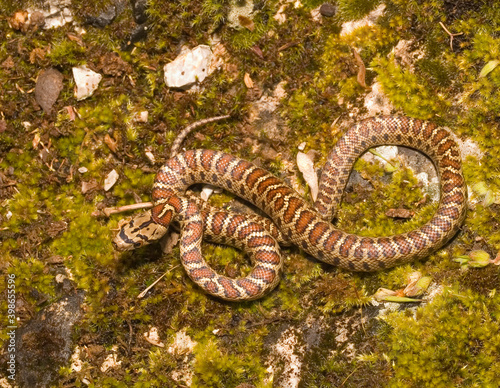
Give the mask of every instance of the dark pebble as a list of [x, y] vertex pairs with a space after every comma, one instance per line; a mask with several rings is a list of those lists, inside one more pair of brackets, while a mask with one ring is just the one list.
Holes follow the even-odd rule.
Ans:
[[325, 4], [321, 5], [320, 10], [319, 10], [322, 16], [329, 17], [331, 17], [335, 15], [336, 11], [336, 7], [334, 5], [327, 3], [323, 3]]

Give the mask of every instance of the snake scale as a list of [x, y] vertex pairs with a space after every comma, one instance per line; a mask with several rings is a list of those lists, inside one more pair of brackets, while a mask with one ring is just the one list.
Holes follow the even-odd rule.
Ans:
[[[146, 244], [163, 235], [172, 221], [181, 223], [181, 260], [189, 276], [208, 293], [227, 300], [247, 300], [259, 298], [277, 285], [282, 265], [281, 255], [277, 242], [294, 244], [321, 261], [352, 271], [376, 271], [426, 256], [440, 247], [456, 234], [465, 217], [467, 193], [461, 166], [460, 152], [452, 134], [446, 129], [429, 122], [402, 116], [380, 116], [366, 119], [352, 126], [338, 142], [329, 155], [321, 174], [318, 197], [313, 206], [282, 181], [267, 171], [247, 161], [219, 151], [200, 149], [179, 153], [166, 162], [155, 177], [152, 193], [154, 207], [150, 211], [135, 217], [120, 230], [114, 241], [118, 249], [125, 250]], [[341, 201], [354, 162], [366, 150], [377, 145], [401, 145], [416, 149], [430, 157], [436, 167], [440, 180], [441, 195], [439, 205], [432, 219], [421, 227], [403, 234], [384, 237], [362, 237], [339, 230], [331, 222]], [[234, 279], [217, 274], [204, 260], [201, 251], [202, 235], [215, 242], [229, 243], [250, 252], [254, 268], [248, 276]], [[185, 193], [188, 187], [196, 183], [206, 183], [223, 188], [249, 201], [265, 212], [271, 219], [219, 211]]]

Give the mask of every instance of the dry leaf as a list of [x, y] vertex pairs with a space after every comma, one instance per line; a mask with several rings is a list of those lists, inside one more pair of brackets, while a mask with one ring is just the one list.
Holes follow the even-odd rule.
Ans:
[[254, 84], [249, 74], [250, 73], [245, 73], [244, 78], [244, 82], [246, 86], [246, 87], [250, 89], [254, 87]]
[[385, 214], [387, 217], [408, 219], [413, 217], [414, 216], [414, 212], [407, 209], [401, 208], [397, 208], [399, 209], [391, 209], [387, 210]]
[[366, 68], [362, 59], [356, 49], [352, 48], [353, 53], [357, 64], [359, 69], [358, 68], [357, 80], [360, 85], [364, 88], [370, 89], [366, 86], [365, 80], [366, 72]]
[[108, 134], [106, 134], [104, 138], [104, 141], [113, 153], [116, 153], [117, 149], [117, 142]]
[[255, 28], [254, 22], [250, 19], [247, 17], [242, 15], [238, 15], [238, 18], [240, 25], [244, 27], [253, 32]]
[[259, 58], [264, 59], [263, 53], [259, 46], [255, 45], [250, 49], [259, 57]]

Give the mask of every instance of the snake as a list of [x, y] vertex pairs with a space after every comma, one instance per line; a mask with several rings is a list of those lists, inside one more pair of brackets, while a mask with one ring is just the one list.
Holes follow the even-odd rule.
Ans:
[[[452, 132], [431, 122], [402, 116], [376, 116], [354, 123], [337, 142], [327, 157], [321, 173], [316, 201], [311, 204], [279, 178], [262, 168], [248, 161], [220, 151], [205, 149], [189, 150], [177, 153], [161, 167], [154, 180], [152, 191], [153, 206], [151, 210], [136, 217], [122, 227], [113, 241], [117, 249], [126, 250], [147, 244], [162, 236], [173, 221], [177, 221], [181, 226], [180, 250], [182, 263], [190, 278], [209, 294], [231, 301], [251, 300], [262, 297], [278, 284], [283, 265], [279, 244], [293, 244], [320, 261], [351, 271], [369, 272], [381, 270], [426, 257], [447, 243], [458, 231], [466, 216], [467, 189], [462, 171], [460, 149]], [[397, 145], [416, 149], [431, 159], [440, 179], [440, 198], [438, 206], [431, 219], [421, 227], [405, 233], [380, 237], [365, 237], [340, 230], [332, 224], [355, 161], [368, 149], [381, 145]], [[216, 273], [204, 260], [201, 250], [202, 237], [217, 242], [228, 243], [244, 250], [250, 249], [254, 266], [248, 276], [234, 279]], [[220, 187], [244, 199], [263, 211], [268, 217], [250, 216], [218, 210], [186, 193], [187, 188], [196, 183], [204, 183]]]

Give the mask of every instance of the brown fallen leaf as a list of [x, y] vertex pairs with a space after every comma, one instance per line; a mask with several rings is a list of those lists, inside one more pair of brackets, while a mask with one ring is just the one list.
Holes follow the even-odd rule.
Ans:
[[253, 21], [249, 18], [245, 16], [241, 15], [238, 15], [238, 18], [240, 25], [246, 28], [252, 32], [255, 30], [255, 25]]
[[385, 214], [387, 217], [408, 219], [413, 217], [414, 216], [414, 212], [407, 209], [401, 208], [397, 208], [399, 209], [391, 209], [387, 210]]
[[51, 114], [53, 106], [57, 100], [61, 91], [63, 88], [63, 75], [58, 70], [51, 68], [44, 70], [39, 74], [35, 87], [35, 99], [46, 114]]
[[245, 73], [244, 78], [244, 82], [246, 86], [246, 87], [250, 89], [254, 87], [254, 85], [253, 81], [250, 76], [249, 73]]
[[113, 153], [116, 153], [117, 151], [118, 146], [116, 141], [108, 134], [106, 134], [104, 138], [104, 141]]
[[357, 79], [358, 83], [364, 88], [366, 89], [370, 89], [366, 84], [365, 80], [366, 72], [366, 68], [363, 61], [361, 57], [355, 48], [351, 48], [355, 59], [358, 66], [358, 70]]
[[289, 42], [280, 47], [279, 47], [277, 51], [280, 52], [285, 50], [291, 47], [297, 46], [300, 43], [297, 41], [291, 41], [293, 42]]
[[264, 59], [263, 53], [259, 46], [255, 45], [250, 49], [259, 57], [259, 58]]

